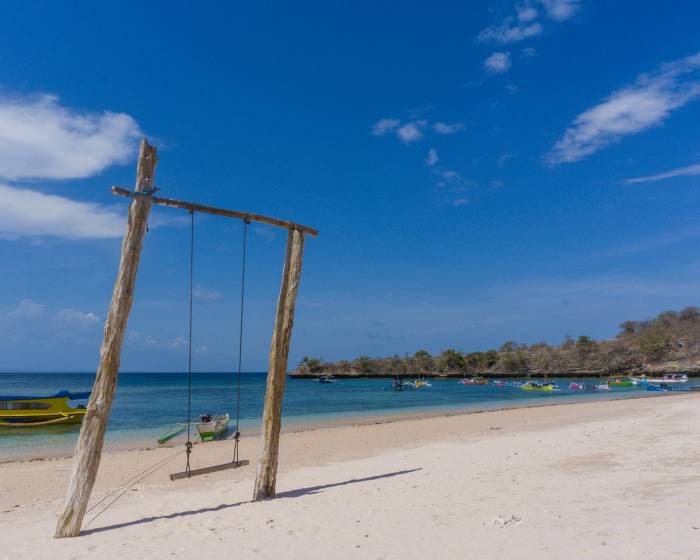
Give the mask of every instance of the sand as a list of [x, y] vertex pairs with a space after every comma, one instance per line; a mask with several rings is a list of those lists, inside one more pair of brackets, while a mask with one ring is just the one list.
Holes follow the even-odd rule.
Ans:
[[[158, 558], [391, 559], [435, 558], [644, 559], [700, 558], [700, 394], [572, 404], [319, 429], [283, 435], [277, 499], [250, 503], [254, 466], [173, 483], [166, 474], [183, 468], [183, 458], [179, 449], [106, 452], [93, 497], [95, 503], [145, 468], [178, 454], [169, 464], [129, 489], [112, 506], [94, 519], [109, 498], [87, 515], [81, 538], [55, 540], [51, 538], [72, 463], [66, 458], [0, 464], [0, 559]], [[194, 467], [230, 459], [230, 441], [195, 446]], [[249, 437], [241, 442], [241, 454], [254, 464], [258, 441]]]

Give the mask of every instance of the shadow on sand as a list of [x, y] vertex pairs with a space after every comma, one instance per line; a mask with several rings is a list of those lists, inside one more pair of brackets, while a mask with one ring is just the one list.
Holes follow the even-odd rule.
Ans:
[[[240, 506], [249, 503], [254, 503], [251, 501], [242, 501], [237, 503], [227, 504], [221, 504], [217, 506], [179, 512], [163, 515], [146, 517], [136, 520], [91, 529], [87, 529], [81, 532], [81, 535], [88, 535], [152, 522], [165, 519], [172, 519], [212, 512], [215, 512]], [[414, 468], [361, 478], [332, 483], [282, 492], [277, 494], [272, 500], [296, 498], [306, 495], [313, 495], [327, 489], [337, 487], [389, 478], [412, 473], [421, 470], [421, 468]]]

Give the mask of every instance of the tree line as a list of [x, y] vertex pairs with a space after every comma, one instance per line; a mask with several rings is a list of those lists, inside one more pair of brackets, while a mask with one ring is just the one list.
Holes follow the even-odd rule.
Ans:
[[584, 334], [575, 339], [569, 336], [558, 346], [545, 343], [527, 344], [507, 341], [497, 349], [464, 353], [451, 347], [434, 356], [426, 350], [419, 350], [412, 355], [381, 357], [361, 356], [352, 360], [329, 362], [313, 357], [305, 356], [291, 375], [408, 375], [477, 375], [482, 374], [529, 375], [565, 373], [574, 374], [608, 374], [632, 372], [644, 369], [659, 370], [681, 368], [685, 370], [700, 370], [700, 310], [696, 307], [687, 307], [679, 311], [664, 311], [653, 319], [642, 321], [626, 321], [620, 325], [620, 331], [615, 338], [608, 340], [595, 340]]

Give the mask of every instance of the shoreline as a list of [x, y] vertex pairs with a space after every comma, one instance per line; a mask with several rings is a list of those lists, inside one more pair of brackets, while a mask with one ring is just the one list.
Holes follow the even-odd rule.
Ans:
[[[540, 401], [530, 404], [514, 401], [512, 406], [505, 406], [500, 402], [495, 402], [492, 407], [482, 405], [477, 408], [457, 407], [450, 405], [397, 410], [377, 414], [357, 413], [339, 413], [337, 417], [325, 416], [312, 420], [283, 419], [282, 434], [298, 434], [336, 428], [348, 428], [399, 423], [404, 422], [456, 417], [495, 412], [524, 410], [540, 408], [603, 402], [609, 402], [679, 396], [690, 394], [685, 392], [669, 392], [667, 393], [618, 393], [614, 396], [606, 394], [595, 398], [585, 398], [584, 394], [572, 396], [571, 400], [560, 400], [564, 397], [555, 395], [544, 397], [548, 399], [559, 399], [553, 402]], [[176, 449], [184, 444], [182, 437], [175, 439], [174, 444], [157, 445], [150, 439], [125, 437], [115, 441], [106, 441], [103, 453], [118, 453], [134, 451], [153, 452], [160, 450]], [[59, 451], [41, 454], [19, 454], [7, 460], [0, 460], [0, 465], [19, 463], [29, 463], [73, 458], [74, 444]], [[259, 429], [241, 430], [241, 442], [259, 438]], [[232, 441], [230, 436], [216, 443]], [[201, 442], [195, 441], [196, 446], [202, 445]]]
[[[243, 558], [384, 558], [391, 560], [463, 557], [465, 549], [477, 558], [539, 558], [554, 560], [569, 556], [602, 559], [633, 558], [695, 558], [698, 542], [697, 508], [700, 503], [700, 478], [696, 473], [697, 447], [700, 442], [700, 394], [688, 393], [673, 399], [627, 399], [559, 404], [321, 429], [285, 434], [282, 438], [276, 498], [251, 502], [258, 440], [241, 441], [241, 457], [251, 461], [249, 466], [171, 483], [167, 473], [183, 470], [184, 453], [172, 450], [107, 452], [103, 456], [83, 532], [80, 538], [55, 540], [51, 536], [61, 509], [72, 464], [70, 459], [0, 464], [0, 522], [5, 530], [4, 552], [15, 558], [60, 558], [117, 560], [129, 549], [144, 558], [177, 557], [204, 557], [216, 560], [230, 557], [232, 551]], [[193, 468], [230, 461], [231, 442], [222, 441], [196, 447], [193, 453]], [[168, 460], [164, 467], [133, 483], [134, 476]]]

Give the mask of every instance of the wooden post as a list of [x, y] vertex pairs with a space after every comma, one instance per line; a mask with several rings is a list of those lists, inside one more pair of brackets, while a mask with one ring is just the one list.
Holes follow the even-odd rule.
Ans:
[[279, 438], [281, 426], [282, 403], [288, 363], [288, 356], [294, 316], [296, 297], [301, 273], [304, 243], [304, 234], [296, 229], [289, 229], [281, 289], [279, 296], [270, 353], [266, 392], [262, 423], [262, 447], [258, 462], [254, 489], [253, 500], [261, 500], [274, 496], [278, 463]]
[[[151, 194], [134, 195], [129, 208], [127, 225], [122, 244], [120, 264], [104, 329], [104, 337], [100, 352], [100, 362], [75, 451], [72, 472], [68, 488], [63, 512], [58, 522], [54, 536], [58, 538], [78, 536], [98, 470], [102, 452], [105, 432], [116, 386], [122, 345], [128, 318], [133, 300], [134, 288], [147, 221], [152, 204]], [[158, 151], [143, 138], [140, 147], [135, 192], [146, 193], [154, 188], [154, 177]]]

